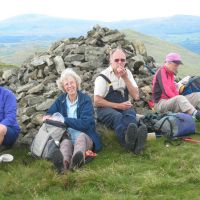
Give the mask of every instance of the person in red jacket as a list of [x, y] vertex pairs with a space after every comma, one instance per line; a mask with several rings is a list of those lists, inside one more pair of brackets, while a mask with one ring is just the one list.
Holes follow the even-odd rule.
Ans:
[[164, 66], [161, 67], [156, 73], [153, 79], [153, 98], [155, 105], [156, 112], [157, 111], [163, 113], [170, 111], [173, 112], [182, 112], [187, 113], [192, 115], [198, 120], [200, 120], [200, 107], [200, 92], [193, 93], [185, 96], [179, 95], [178, 87], [176, 81], [175, 83], [174, 77], [181, 63], [182, 65], [181, 57], [179, 54], [175, 53], [169, 53], [166, 57]]

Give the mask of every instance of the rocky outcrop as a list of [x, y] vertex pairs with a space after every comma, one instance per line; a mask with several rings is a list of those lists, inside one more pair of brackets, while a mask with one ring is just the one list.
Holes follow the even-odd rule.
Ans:
[[57, 88], [56, 83], [57, 79], [65, 68], [73, 68], [82, 78], [82, 89], [91, 96], [93, 93], [94, 81], [98, 74], [109, 65], [109, 57], [110, 49], [120, 47], [124, 49], [127, 55], [128, 67], [131, 71], [140, 89], [140, 93], [141, 101], [133, 102], [137, 112], [142, 113], [147, 109], [147, 103], [151, 98], [151, 85], [152, 77], [148, 69], [144, 67], [144, 64], [148, 64], [153, 69], [153, 58], [147, 55], [147, 54], [144, 44], [141, 42], [134, 43], [126, 40], [124, 35], [118, 31], [96, 26], [84, 36], [77, 38], [71, 38], [53, 43], [47, 52], [41, 53], [42, 54], [37, 53], [26, 61], [19, 69], [7, 70], [0, 73], [1, 84], [11, 89], [16, 95], [18, 103], [18, 117], [22, 130], [23, 141], [29, 144], [35, 132], [36, 133], [41, 122], [41, 117], [49, 107], [60, 92]]

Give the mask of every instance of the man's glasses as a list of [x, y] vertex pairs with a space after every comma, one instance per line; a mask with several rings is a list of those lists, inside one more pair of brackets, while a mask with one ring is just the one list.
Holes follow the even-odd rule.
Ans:
[[119, 61], [124, 62], [127, 60], [125, 59], [114, 59], [114, 62], [118, 63]]

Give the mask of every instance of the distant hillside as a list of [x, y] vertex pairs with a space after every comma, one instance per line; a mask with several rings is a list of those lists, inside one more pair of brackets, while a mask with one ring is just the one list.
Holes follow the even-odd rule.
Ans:
[[15, 42], [16, 43], [20, 42], [33, 41], [51, 41], [60, 38], [65, 37], [63, 38], [72, 37], [77, 37], [85, 33], [90, 29], [96, 24], [98, 23], [97, 21], [83, 20], [66, 19], [57, 17], [53, 17], [44, 15], [32, 14], [28, 14], [26, 15], [22, 15], [10, 18], [6, 20], [0, 21], [0, 43], [11, 43]]
[[22, 15], [11, 18], [6, 20], [0, 21], [0, 43], [13, 43], [34, 42], [43, 41], [50, 42], [61, 38], [76, 37], [85, 34], [89, 30], [95, 25], [97, 24], [111, 28], [122, 29], [131, 29], [149, 35], [155, 36], [172, 43], [178, 44], [190, 50], [195, 52], [200, 53], [200, 17], [195, 16], [179, 15], [170, 17], [149, 19], [137, 20], [122, 21], [112, 22], [106, 22], [90, 20], [83, 20], [67, 19], [43, 15], [31, 14], [26, 15]]
[[8, 43], [0, 44], [0, 60], [1, 60], [5, 63], [13, 64], [17, 65], [21, 65], [24, 61], [25, 60], [36, 52], [42, 52], [48, 49], [49, 45], [55, 40], [51, 41], [37, 41], [33, 42], [33, 41], [28, 42], [14, 43]]
[[0, 21], [0, 60], [7, 63], [13, 63], [19, 65], [28, 57], [36, 51], [42, 51], [47, 49], [51, 43], [57, 40], [63, 39], [71, 37], [78, 37], [87, 33], [91, 28], [95, 25], [99, 23], [96, 21], [63, 19], [63, 18], [52, 17], [43, 15], [30, 14], [28, 15], [22, 15], [11, 18], [6, 20]]
[[200, 55], [194, 53], [177, 45], [172, 44], [156, 38], [154, 37], [149, 36], [130, 30], [123, 30], [122, 32], [126, 34], [127, 38], [130, 40], [139, 40], [143, 41], [147, 49], [148, 54], [154, 57], [156, 61], [158, 64], [162, 64], [164, 60], [166, 54], [170, 52], [176, 52], [181, 54], [183, 61], [184, 65], [181, 66], [179, 71], [181, 76], [192, 75], [200, 75]]
[[15, 68], [16, 66], [11, 64], [7, 64], [0, 61], [0, 69], [4, 69]]
[[[131, 29], [140, 30], [140, 32], [144, 32], [151, 35], [155, 34], [156, 36], [170, 41], [184, 46], [190, 49], [198, 52], [198, 48], [200, 48], [200, 17], [188, 16], [176, 16], [164, 18], [130, 21], [108, 22], [104, 22], [88, 20], [82, 20], [66, 19], [41, 15], [30, 14], [28, 15], [23, 15], [14, 17], [0, 22], [0, 60], [7, 63], [20, 65], [24, 60], [36, 51], [43, 51], [47, 49], [52, 42], [65, 38], [74, 37], [78, 37], [87, 33], [87, 31], [97, 24], [111, 28], [122, 29]], [[162, 62], [165, 54], [173, 50], [182, 54], [185, 61], [185, 65], [182, 70], [184, 74], [190, 73], [191, 71], [199, 73], [199, 66], [200, 58], [198, 55], [184, 49], [179, 46], [175, 46], [169, 43], [161, 41], [161, 40], [134, 32], [128, 31], [127, 32], [130, 38], [135, 37], [144, 40], [148, 50], [149, 54], [154, 56], [158, 62]], [[188, 69], [187, 66], [191, 66]]]
[[192, 51], [200, 54], [200, 18], [199, 16], [177, 15], [176, 16], [161, 18], [148, 19], [131, 21], [125, 21], [122, 23], [115, 22], [117, 23], [114, 24], [120, 28], [136, 30], [137, 31], [148, 35], [155, 36], [161, 39], [168, 41], [172, 43], [178, 44]]

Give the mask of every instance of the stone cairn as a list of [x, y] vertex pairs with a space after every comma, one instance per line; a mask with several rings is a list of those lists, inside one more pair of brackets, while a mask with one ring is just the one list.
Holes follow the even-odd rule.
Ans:
[[12, 90], [16, 95], [18, 106], [17, 114], [21, 129], [21, 133], [19, 140], [21, 143], [30, 144], [34, 136], [41, 125], [41, 118], [54, 101], [60, 92], [57, 88], [56, 81], [59, 77], [62, 71], [66, 68], [72, 68], [82, 77], [82, 90], [89, 94], [92, 98], [93, 92], [94, 82], [99, 73], [109, 65], [109, 56], [110, 50], [115, 48], [120, 47], [126, 52], [127, 58], [127, 66], [131, 71], [139, 87], [141, 100], [136, 102], [133, 101], [134, 107], [138, 113], [143, 114], [148, 108], [148, 102], [151, 98], [151, 88], [152, 76], [148, 69], [145, 66], [146, 63], [152, 69], [154, 69], [154, 60], [151, 56], [147, 56], [147, 53], [144, 44], [139, 41], [132, 42], [125, 39], [125, 36], [117, 30], [112, 30], [98, 26], [96, 26], [84, 36], [77, 38], [71, 38], [59, 41], [52, 44], [48, 51], [41, 53], [37, 53], [25, 61], [20, 68], [0, 71], [0, 84]]

